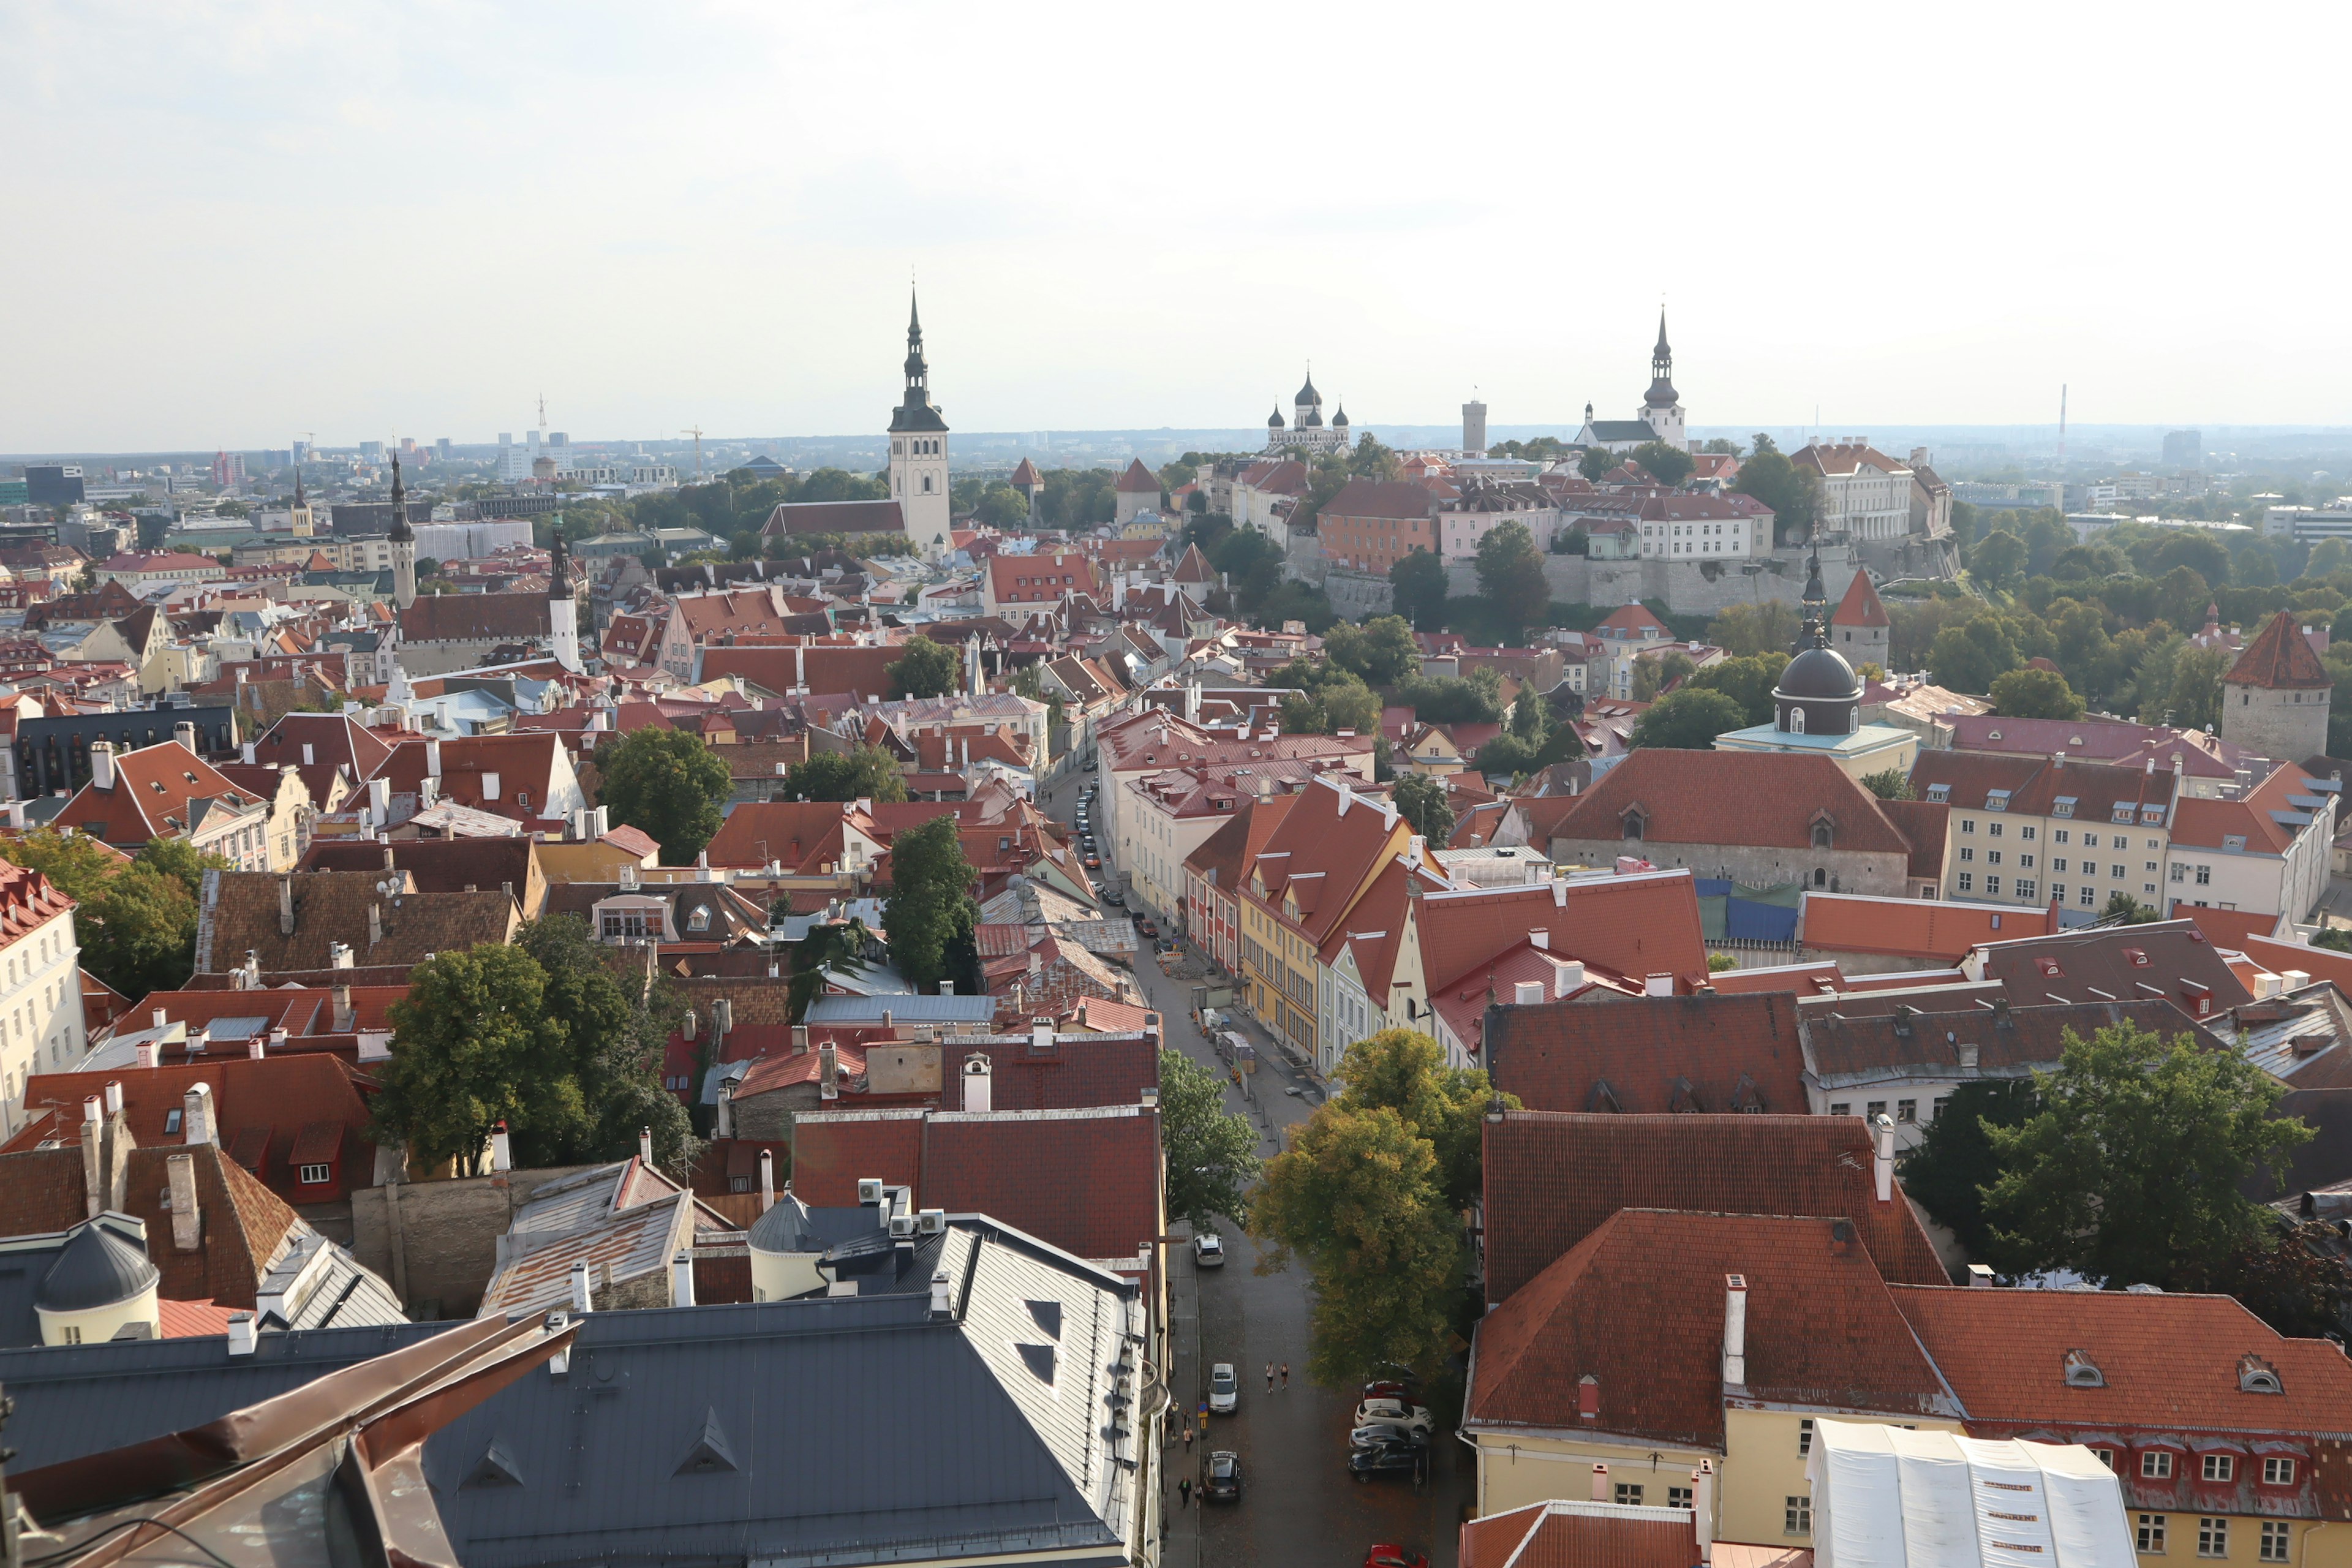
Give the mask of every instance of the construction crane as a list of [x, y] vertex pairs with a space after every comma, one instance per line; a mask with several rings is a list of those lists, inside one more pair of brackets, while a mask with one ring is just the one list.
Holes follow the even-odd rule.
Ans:
[[700, 443], [703, 433], [698, 426], [681, 430], [681, 434], [690, 435], [695, 440], [695, 455], [696, 479], [698, 485], [705, 482], [705, 478]]

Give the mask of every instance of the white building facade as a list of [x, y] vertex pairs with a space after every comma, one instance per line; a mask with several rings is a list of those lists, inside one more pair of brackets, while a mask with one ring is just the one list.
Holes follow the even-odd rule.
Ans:
[[12, 1137], [25, 1122], [25, 1086], [33, 1073], [63, 1071], [79, 1060], [87, 1046], [72, 902], [37, 872], [10, 867], [5, 869], [10, 897], [5, 944], [0, 944], [0, 1129]]
[[930, 396], [919, 313], [911, 304], [902, 404], [894, 410], [889, 428], [891, 499], [899, 502], [908, 537], [925, 541], [946, 533], [951, 516], [949, 474], [948, 427]]

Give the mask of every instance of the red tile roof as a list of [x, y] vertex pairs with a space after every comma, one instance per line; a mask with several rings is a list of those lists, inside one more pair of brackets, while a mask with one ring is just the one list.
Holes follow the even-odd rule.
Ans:
[[819, 870], [824, 862], [840, 863], [845, 857], [844, 821], [849, 807], [843, 802], [752, 802], [736, 805], [705, 849], [710, 866], [723, 868], [756, 868], [778, 861], [787, 872]]
[[1337, 520], [1349, 518], [1389, 519], [1426, 519], [1435, 510], [1435, 498], [1424, 485], [1409, 481], [1383, 481], [1353, 478], [1319, 510], [1322, 516]]
[[1629, 753], [1587, 791], [1553, 830], [1556, 837], [1622, 843], [1625, 816], [1638, 808], [1643, 818], [1643, 842], [1809, 850], [1814, 820], [1826, 814], [1836, 850], [1912, 856], [1913, 845], [1872, 796], [1828, 756], [1643, 748]]
[[[2278, 1432], [2352, 1436], [2352, 1367], [2342, 1347], [2327, 1340], [2284, 1338], [2228, 1296], [2111, 1291], [1982, 1289], [1896, 1286], [1891, 1296], [1969, 1411], [1970, 1430], [2002, 1436], [2039, 1426], [2063, 1431]], [[2278, 1376], [2284, 1394], [2246, 1393], [2238, 1382], [2242, 1357], [2258, 1356]], [[2066, 1355], [2075, 1349], [2086, 1352], [2105, 1381], [2102, 1387], [2070, 1386], [2064, 1375]]]
[[1801, 944], [1809, 949], [1955, 963], [1979, 944], [2053, 932], [2060, 927], [2047, 908], [2010, 908], [1933, 900], [1916, 900], [1807, 891], [1801, 909]]
[[1831, 626], [1869, 627], [1889, 627], [1892, 622], [1865, 571], [1857, 571], [1831, 616]]
[[1514, 1095], [1529, 1110], [1644, 1112], [1770, 1112], [1801, 1116], [1810, 1111], [1794, 997], [1777, 992], [1753, 995], [1697, 995], [1497, 1006], [1488, 1016], [1483, 1061], [1498, 1090]]
[[1158, 478], [1138, 459], [1133, 459], [1117, 481], [1116, 489], [1121, 492], [1133, 493], [1148, 492], [1157, 498], [1161, 488]]
[[2334, 681], [2305, 638], [2301, 634], [2292, 611], [2282, 611], [2273, 616], [2224, 676], [2224, 682], [2273, 689], [2324, 689], [2332, 687]]
[[2014, 1005], [2119, 999], [2170, 999], [2192, 1016], [2200, 1018], [2251, 1000], [2251, 994], [2201, 931], [2187, 919], [2126, 926], [2084, 928], [2055, 934], [1990, 942], [1981, 945], [1983, 978], [2002, 981]]
[[[545, 814], [561, 762], [561, 737], [551, 731], [467, 736], [438, 741], [440, 774], [437, 799], [510, 817], [526, 818]], [[386, 779], [393, 793], [418, 794], [430, 768], [429, 742], [415, 738], [394, 746], [373, 776]], [[488, 774], [498, 776], [499, 791], [495, 800], [488, 795]], [[528, 808], [518, 804], [527, 797]]]
[[[1955, 1416], [1961, 1413], [1910, 1332], [1865, 1245], [1839, 1236], [1840, 1215], [1780, 1216], [1627, 1209], [1616, 1213], [1480, 1321], [1463, 1425], [1472, 1430], [1589, 1428], [1612, 1436], [1719, 1448], [1724, 1439], [1724, 1341], [1727, 1277], [1739, 1276], [1746, 1287], [1745, 1394], [1760, 1401], [1883, 1413], [1894, 1417]], [[1597, 1420], [1580, 1422], [1582, 1379], [1596, 1379]]]
[[1485, 1124], [1485, 1194], [1487, 1300], [1503, 1300], [1622, 1207], [1656, 1207], [1706, 1212], [1836, 1215], [1853, 1218], [1886, 1278], [1914, 1283], [1946, 1283], [1948, 1277], [1917, 1218], [1900, 1194], [1884, 1205], [1875, 1198], [1870, 1136], [1862, 1119], [1790, 1115], [1617, 1115], [1515, 1110]]
[[1047, 1111], [934, 1112], [919, 1110], [802, 1113], [793, 1123], [793, 1191], [804, 1202], [819, 1206], [854, 1205], [858, 1180], [870, 1177], [915, 1187], [918, 1206], [987, 1215], [1085, 1258], [1131, 1258], [1161, 1234], [1161, 1179], [1158, 1112], [1135, 1106]]
[[[1543, 1502], [1465, 1522], [1460, 1529], [1459, 1561], [1462, 1568], [1687, 1568], [1700, 1560], [1695, 1527], [1690, 1521], [1637, 1516], [1611, 1503], [1583, 1504], [1572, 1501]], [[1652, 1485], [1680, 1484], [1677, 1476]], [[1722, 1545], [1713, 1547], [1719, 1563]]]
[[202, 758], [173, 740], [115, 756], [113, 786], [101, 791], [95, 783], [86, 784], [58, 814], [58, 822], [116, 845], [136, 848], [155, 837], [176, 837], [187, 831], [193, 802], [218, 799], [237, 806], [257, 803], [257, 797], [240, 790]]
[[75, 900], [63, 893], [43, 873], [0, 861], [0, 946], [6, 946], [79, 906]]
[[1685, 870], [1428, 893], [1416, 911], [1423, 975], [1433, 995], [1462, 985], [1495, 959], [1542, 930], [1547, 951], [1611, 974], [1630, 977], [1672, 973], [1683, 989], [1706, 975], [1706, 960], [1694, 882]]

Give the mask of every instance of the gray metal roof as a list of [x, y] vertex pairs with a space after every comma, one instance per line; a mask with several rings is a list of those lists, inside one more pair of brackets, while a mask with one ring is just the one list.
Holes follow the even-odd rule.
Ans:
[[[950, 1277], [951, 1313], [934, 1321], [928, 1289], [765, 1303], [591, 1314], [562, 1374], [535, 1369], [430, 1439], [424, 1465], [457, 1558], [470, 1568], [704, 1568], [901, 1563], [1020, 1552], [1044, 1563], [1116, 1560], [1137, 1550], [1139, 1487], [1154, 1482], [1140, 1400], [1142, 1309], [1134, 1285], [988, 1223], [959, 1222], [940, 1243]], [[0, 1378], [20, 1403], [8, 1434], [26, 1469], [195, 1425], [437, 1330], [409, 1326], [266, 1336], [254, 1356], [229, 1359], [221, 1338], [0, 1352]]]
[[809, 1006], [804, 1021], [810, 1025], [878, 1022], [884, 1011], [890, 1012], [895, 1021], [918, 1023], [991, 1021], [994, 1013], [994, 998], [982, 994], [888, 994], [867, 996], [829, 995], [817, 998]]

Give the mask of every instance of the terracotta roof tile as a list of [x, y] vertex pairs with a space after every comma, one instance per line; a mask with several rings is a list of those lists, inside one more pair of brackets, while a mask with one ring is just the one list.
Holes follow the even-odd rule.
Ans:
[[[415, 964], [433, 952], [509, 941], [521, 920], [515, 897], [496, 888], [474, 893], [379, 893], [382, 871], [310, 871], [299, 876], [222, 871], [207, 873], [199, 926], [197, 966], [200, 972], [227, 971], [254, 952], [264, 974], [330, 969], [336, 942], [349, 946], [355, 964], [376, 967]], [[280, 883], [289, 884], [295, 921], [291, 934], [281, 931]]]
[[2249, 685], [2268, 689], [2330, 689], [2334, 681], [2299, 629], [2292, 611], [2281, 611], [2271, 618], [2223, 677], [2225, 683]]
[[[1700, 1558], [1694, 1525], [1688, 1521], [1642, 1516], [1611, 1503], [1587, 1506], [1565, 1501], [1541, 1503], [1467, 1521], [1460, 1527], [1460, 1568], [1687, 1568]], [[1721, 1563], [1722, 1543], [1716, 1543], [1714, 1562]]]
[[1620, 977], [1672, 973], [1683, 987], [1705, 977], [1707, 965], [1694, 882], [1686, 870], [1429, 893], [1416, 911], [1423, 974], [1432, 995], [1461, 986], [1493, 960], [1542, 930], [1547, 951]]
[[1783, 992], [1748, 996], [1706, 995], [1498, 1006], [1488, 1016], [1484, 1062], [1496, 1087], [1532, 1110], [1644, 1112], [1770, 1112], [1800, 1116], [1809, 1111], [1795, 999]]
[[425, 595], [398, 612], [402, 640], [416, 642], [459, 640], [527, 640], [547, 637], [550, 630], [549, 602], [544, 592]]
[[1643, 816], [1644, 842], [1809, 849], [1815, 817], [1828, 813], [1836, 850], [1912, 854], [1912, 844], [1871, 795], [1827, 756], [1643, 748], [1628, 753], [1586, 792], [1554, 829], [1555, 837], [1622, 843], [1626, 814], [1638, 806]]
[[1622, 1115], [1514, 1111], [1484, 1126], [1487, 1298], [1499, 1302], [1623, 1207], [1654, 1207], [1711, 1212], [1843, 1215], [1853, 1219], [1887, 1279], [1940, 1284], [1948, 1279], [1924, 1230], [1902, 1194], [1884, 1205], [1874, 1195], [1869, 1133], [1861, 1119], [1785, 1115]]
[[2057, 925], [2047, 909], [1990, 906], [1936, 900], [1916, 900], [1807, 891], [1800, 912], [1803, 945], [1811, 949], [1955, 963], [1981, 943], [2050, 933]]
[[1857, 571], [1831, 616], [1830, 624], [1834, 626], [1888, 627], [1892, 622], [1865, 571]]
[[2126, 999], [2170, 999], [2192, 1016], [2204, 1017], [2251, 1000], [2251, 994], [2193, 921], [2185, 919], [2121, 927], [2087, 928], [2049, 935], [1981, 944], [1983, 977], [2001, 981], [2014, 1005]]

